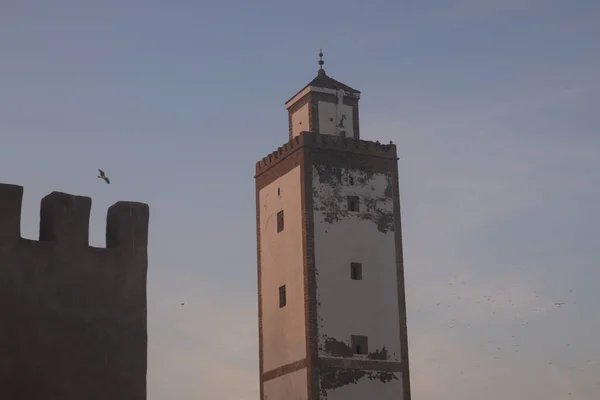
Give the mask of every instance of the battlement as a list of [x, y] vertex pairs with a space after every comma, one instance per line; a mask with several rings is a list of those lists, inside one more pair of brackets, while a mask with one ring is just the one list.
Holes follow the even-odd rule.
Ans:
[[311, 132], [303, 131], [263, 159], [256, 163], [256, 174], [257, 176], [301, 148], [306, 148], [335, 151], [341, 151], [350, 153], [360, 155], [392, 159], [397, 159], [397, 152], [395, 144], [384, 145], [376, 142], [337, 136], [316, 134]]
[[[53, 192], [43, 198], [41, 202], [39, 242], [46, 242], [50, 241], [71, 246], [89, 246], [89, 221], [92, 201], [90, 197], [72, 195], [59, 192]], [[147, 247], [148, 239], [149, 205], [142, 203], [121, 201], [116, 203], [109, 208], [107, 213], [106, 242], [107, 248], [117, 248], [125, 246]], [[16, 185], [0, 184], [0, 245], [21, 239], [21, 218], [23, 187]]]

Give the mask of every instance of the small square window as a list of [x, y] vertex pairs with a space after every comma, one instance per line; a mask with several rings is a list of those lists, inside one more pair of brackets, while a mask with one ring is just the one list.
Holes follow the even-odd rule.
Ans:
[[368, 354], [368, 340], [367, 336], [353, 335], [351, 335], [351, 344], [354, 354], [356, 354], [363, 355]]
[[283, 231], [284, 227], [284, 211], [282, 210], [277, 213], [277, 232], [279, 232]]
[[351, 263], [351, 279], [354, 280], [362, 280], [362, 265], [359, 263]]
[[278, 188], [277, 191], [278, 196], [280, 196], [281, 192], [280, 188]]
[[282, 308], [286, 305], [286, 286], [284, 285], [280, 287], [279, 288], [279, 307]]
[[359, 210], [359, 200], [358, 196], [348, 196], [348, 210], [351, 212], [358, 212]]

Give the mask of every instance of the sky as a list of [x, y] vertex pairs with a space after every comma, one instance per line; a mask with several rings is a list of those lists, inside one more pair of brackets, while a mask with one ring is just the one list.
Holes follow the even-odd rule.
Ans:
[[[398, 145], [408, 316], [409, 350], [413, 399], [593, 400], [600, 394], [600, 295], [597, 291], [600, 280], [600, 137], [599, 132], [600, 76], [600, 2], [589, 0], [403, 0], [258, 1], [58, 0], [0, 0], [0, 182], [24, 185], [22, 236], [37, 240], [40, 198], [55, 190], [93, 197], [90, 244], [104, 247], [106, 209], [118, 200], [142, 201], [150, 205], [148, 300], [148, 400], [182, 399], [258, 400], [258, 344], [254, 164], [288, 140], [288, 122], [284, 102], [316, 76], [319, 48], [323, 48], [326, 73], [362, 92], [359, 109], [362, 139], [392, 141]], [[110, 186], [95, 178], [99, 167], [111, 178]]]

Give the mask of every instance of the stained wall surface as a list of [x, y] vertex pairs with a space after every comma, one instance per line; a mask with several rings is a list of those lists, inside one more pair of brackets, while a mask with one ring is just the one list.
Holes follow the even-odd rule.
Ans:
[[[392, 193], [392, 174], [368, 172], [325, 165], [314, 165], [312, 170], [313, 178], [313, 210], [317, 299], [317, 321], [319, 357], [343, 357], [348, 359], [396, 362], [401, 361], [400, 319], [399, 315], [394, 218], [394, 203]], [[354, 374], [356, 382], [337, 380], [335, 393], [344, 393], [343, 397], [327, 396], [327, 400], [339, 398], [361, 399], [368, 394], [382, 400], [397, 399], [402, 395], [400, 373], [377, 372], [373, 374]], [[368, 355], [354, 355], [351, 346], [351, 335], [366, 336], [368, 341]], [[361, 263], [362, 279], [358, 280], [351, 279], [351, 263]], [[348, 196], [358, 197], [358, 210], [351, 211], [348, 205]], [[373, 389], [373, 385], [379, 385], [380, 389]]]
[[[302, 132], [256, 163], [257, 205], [259, 319], [261, 359], [261, 398], [274, 393], [274, 387], [296, 388], [297, 381], [292, 385], [274, 382], [289, 382], [279, 379], [301, 370], [306, 371], [307, 392], [310, 399], [329, 400], [343, 397], [351, 400], [367, 398], [410, 400], [410, 385], [406, 331], [401, 229], [396, 147], [358, 139], [306, 132]], [[304, 280], [303, 285], [305, 308], [294, 309], [298, 323], [304, 320], [306, 347], [300, 354], [306, 357], [287, 357], [288, 327], [283, 328], [282, 313], [267, 310], [262, 304], [266, 292], [272, 293], [271, 305], [277, 304], [277, 284], [272, 284], [269, 290], [260, 283], [269, 277], [263, 269], [266, 247], [262, 236], [272, 227], [264, 227], [268, 218], [276, 218], [276, 212], [283, 209], [286, 213], [286, 231], [288, 226], [288, 199], [265, 214], [266, 187], [274, 194], [291, 172], [300, 169], [294, 179], [300, 186], [295, 195], [301, 200], [297, 217], [302, 218], [289, 237], [280, 236], [281, 241], [268, 245], [273, 249], [290, 245], [289, 249], [276, 254], [279, 260], [295, 248], [302, 252], [283, 264], [298, 263], [298, 271], [303, 266]], [[356, 354], [352, 346], [352, 335], [367, 336], [368, 348], [366, 354]], [[351, 280], [351, 265], [354, 261], [362, 264], [363, 280]], [[283, 354], [286, 358], [268, 366], [263, 359], [268, 352]], [[353, 211], [348, 208], [348, 195], [358, 198], [358, 210]], [[268, 325], [265, 321], [266, 311], [275, 316]], [[270, 344], [262, 332], [273, 331]], [[304, 391], [286, 396], [304, 395]]]
[[146, 284], [149, 207], [143, 203], [119, 202], [109, 208], [107, 218], [107, 248], [93, 248], [88, 245], [88, 228], [91, 205], [91, 198], [55, 192], [42, 199], [39, 242], [20, 238], [22, 186], [0, 184], [0, 399], [23, 400], [59, 399], [64, 400], [146, 400], [147, 336]]
[[[335, 388], [325, 387], [321, 387], [321, 400], [362, 400], [366, 399], [389, 400], [402, 400], [403, 385], [401, 373], [395, 374], [388, 379], [384, 381], [376, 377], [381, 376], [381, 372], [377, 371], [362, 371], [358, 374], [341, 370], [339, 370], [338, 380], [352, 382]], [[354, 382], [358, 375], [362, 377]]]
[[354, 133], [353, 118], [353, 111], [352, 107], [341, 103], [334, 103], [322, 101], [318, 101], [318, 107], [319, 129], [320, 134], [339, 136], [341, 131], [344, 131], [348, 137], [352, 137]]
[[[301, 180], [300, 167], [296, 167], [259, 191], [261, 288], [263, 351], [263, 371], [267, 372], [284, 365], [304, 359], [306, 355], [306, 347], [303, 256]], [[286, 286], [286, 306], [279, 308], [279, 288], [282, 284]], [[277, 212], [284, 211], [284, 230], [277, 232]]]
[[307, 372], [305, 368], [283, 375], [271, 380], [266, 381], [264, 384], [264, 400], [278, 400], [282, 399], [289, 400], [308, 400], [307, 381]]

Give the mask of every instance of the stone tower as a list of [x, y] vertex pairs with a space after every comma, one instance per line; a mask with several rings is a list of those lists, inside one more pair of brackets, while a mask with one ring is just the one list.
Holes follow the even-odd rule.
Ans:
[[260, 384], [260, 400], [410, 400], [410, 389], [397, 157], [395, 144], [385, 145], [360, 139], [358, 104], [360, 92], [329, 77], [324, 71], [321, 52], [320, 68], [316, 77], [285, 104], [289, 114], [289, 141], [256, 164], [256, 177]]

